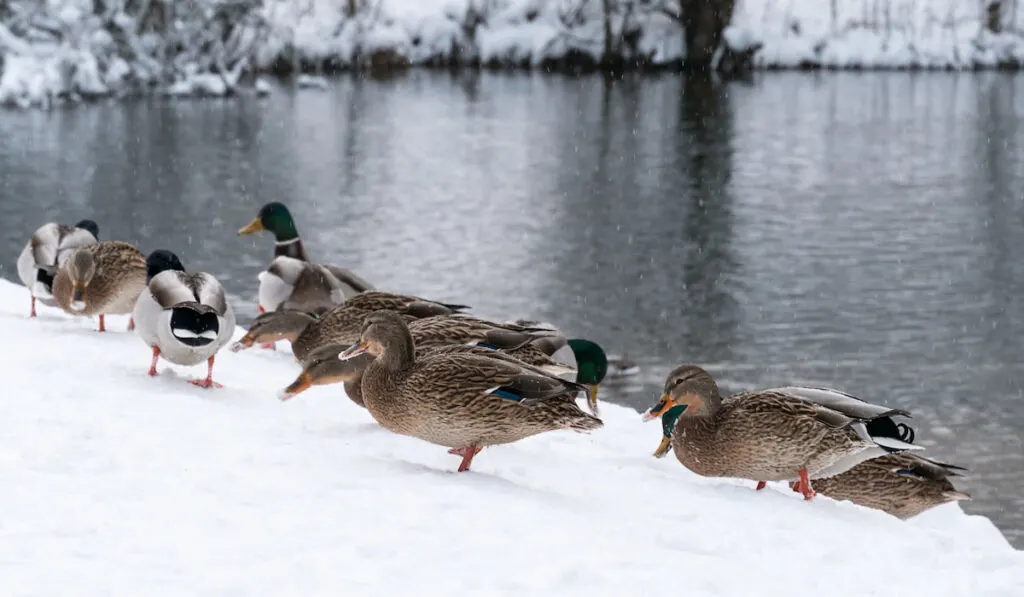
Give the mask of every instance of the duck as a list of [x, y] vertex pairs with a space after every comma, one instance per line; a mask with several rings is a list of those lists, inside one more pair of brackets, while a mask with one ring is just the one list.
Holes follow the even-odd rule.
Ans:
[[287, 309], [261, 314], [254, 320], [246, 334], [232, 346], [232, 351], [237, 352], [251, 347], [258, 342], [262, 344], [284, 340], [290, 340], [293, 355], [301, 363], [312, 349], [327, 343], [340, 342], [348, 345], [356, 340], [364, 318], [374, 311], [384, 309], [396, 311], [409, 320], [443, 314], [453, 314], [467, 306], [442, 303], [419, 297], [378, 291], [368, 291], [351, 298], [342, 304], [321, 315], [296, 309]]
[[[449, 354], [456, 353], [473, 354], [511, 361], [530, 368], [541, 374], [560, 377], [568, 373], [576, 374], [574, 370], [563, 364], [554, 361], [528, 344], [512, 342], [507, 351], [492, 345], [479, 342], [451, 343], [461, 341], [453, 338], [451, 334], [466, 333], [467, 329], [457, 326], [437, 326], [431, 321], [439, 317], [408, 321], [408, 328], [415, 344], [418, 358], [434, 354]], [[303, 361], [303, 370], [293, 382], [282, 391], [281, 400], [290, 399], [311, 387], [342, 382], [349, 399], [363, 407], [360, 384], [362, 375], [372, 358], [367, 354], [343, 361], [338, 359], [338, 355], [350, 346], [350, 342], [340, 343], [330, 342], [311, 350]], [[483, 327], [484, 333], [491, 331]], [[595, 409], [591, 407], [591, 412], [596, 414]]]
[[31, 297], [30, 318], [37, 317], [36, 306], [37, 300], [46, 306], [55, 306], [52, 287], [58, 268], [64, 264], [71, 253], [76, 249], [97, 243], [99, 236], [99, 228], [95, 221], [87, 218], [71, 226], [54, 222], [45, 223], [35, 231], [19, 256], [17, 266], [19, 277], [24, 285], [29, 289]]
[[362, 399], [367, 410], [380, 425], [392, 432], [450, 448], [449, 452], [463, 457], [457, 471], [469, 472], [474, 457], [483, 447], [512, 443], [544, 432], [560, 430], [588, 433], [603, 426], [601, 419], [580, 409], [574, 398], [586, 389], [571, 381], [538, 373], [526, 366], [491, 356], [460, 353], [434, 355], [418, 358], [408, 325], [398, 313], [379, 311], [368, 316], [363, 324], [358, 341], [339, 355], [338, 359], [347, 360], [368, 352], [374, 357], [364, 372], [361, 383]]
[[[104, 315], [131, 314], [138, 298], [147, 285], [147, 268], [145, 255], [133, 245], [120, 241], [104, 241], [75, 249], [58, 271], [53, 283], [53, 297], [56, 304], [67, 313], [80, 316], [99, 316], [99, 332], [105, 332]], [[129, 331], [135, 328], [133, 317], [128, 324]]]
[[290, 303], [285, 308], [327, 308], [341, 302], [344, 298], [363, 291], [373, 289], [372, 285], [349, 270], [331, 265], [311, 263], [290, 212], [282, 202], [270, 202], [261, 207], [256, 217], [237, 232], [241, 236], [267, 230], [275, 236], [274, 258], [266, 270], [259, 274], [258, 304], [257, 309], [259, 313], [273, 311], [283, 304]]
[[551, 334], [538, 339], [532, 343], [535, 347], [555, 360], [564, 363], [576, 371], [576, 381], [588, 386], [588, 402], [592, 412], [598, 412], [598, 393], [600, 384], [607, 378], [634, 375], [640, 371], [636, 362], [608, 355], [601, 345], [592, 340], [584, 338], [570, 338], [553, 324], [536, 320], [518, 319], [508, 323], [540, 330], [544, 329], [551, 330]]
[[238, 231], [239, 236], [247, 235], [266, 230], [275, 236], [275, 244], [274, 257], [285, 256], [306, 262], [309, 260], [302, 241], [297, 231], [295, 223], [289, 210], [282, 202], [269, 202], [261, 207], [256, 216], [251, 222]]
[[[457, 314], [446, 318], [426, 318], [410, 324], [415, 339], [420, 343], [419, 334], [424, 336], [422, 342], [429, 344], [465, 343], [492, 349], [499, 349], [529, 364], [543, 368], [553, 375], [572, 377], [573, 381], [586, 387], [588, 408], [595, 414], [599, 413], [598, 388], [608, 372], [608, 363], [605, 351], [597, 342], [581, 338], [564, 338], [559, 331], [544, 325], [532, 326], [527, 321], [498, 323], [480, 319], [464, 314]], [[551, 355], [545, 348], [554, 344], [563, 344], [566, 350]], [[443, 328], [432, 334], [427, 333], [435, 325]], [[463, 327], [459, 325], [464, 322], [470, 325]]]
[[[568, 337], [551, 323], [535, 320], [517, 319], [510, 322], [514, 324], [529, 327], [545, 328], [558, 333], [552, 336], [543, 343], [537, 342], [538, 347], [548, 354], [569, 362], [574, 356], [566, 351]], [[640, 371], [640, 365], [635, 361], [625, 356], [610, 354], [606, 354], [607, 370], [607, 378], [627, 377], [637, 375]]]
[[161, 249], [153, 251], [146, 259], [147, 271], [147, 285], [137, 300], [133, 313], [137, 334], [152, 350], [152, 360], [148, 375], [157, 376], [157, 363], [161, 357], [175, 365], [192, 366], [206, 360], [208, 371], [206, 378], [189, 382], [203, 388], [219, 388], [223, 386], [213, 380], [213, 368], [217, 352], [229, 342], [235, 328], [235, 316], [222, 285], [213, 275], [205, 272], [187, 273], [178, 256], [171, 251]]
[[[838, 475], [871, 458], [923, 449], [901, 439], [894, 416], [911, 417], [908, 411], [875, 405], [834, 389], [792, 386], [740, 393], [723, 400], [713, 376], [699, 366], [687, 364], [679, 366], [667, 376], [661, 399], [642, 416], [646, 422], [668, 413], [674, 419], [668, 441], [681, 464], [700, 476], [741, 478], [757, 481], [757, 490], [763, 489], [768, 481], [795, 481], [806, 501], [816, 495], [810, 480]], [[664, 441], [661, 450], [668, 451]]]
[[375, 289], [372, 285], [349, 270], [331, 265], [316, 264], [286, 256], [276, 256], [265, 271], [259, 273], [258, 302], [257, 312], [262, 313], [283, 308], [323, 313], [341, 303], [346, 299], [365, 291]]
[[[950, 479], [966, 472], [966, 468], [929, 459], [913, 453], [902, 453], [883, 456], [865, 461], [838, 475], [814, 480], [816, 492], [838, 501], [847, 500], [862, 506], [883, 511], [898, 518], [906, 520], [935, 507], [955, 501], [972, 500], [970, 494], [957, 490]], [[790, 484], [797, 491], [796, 484]]]

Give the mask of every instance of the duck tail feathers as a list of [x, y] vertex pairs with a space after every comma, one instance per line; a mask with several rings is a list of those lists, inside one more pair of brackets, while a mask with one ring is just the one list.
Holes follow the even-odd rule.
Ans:
[[909, 451], [917, 451], [924, 450], [924, 448], [895, 438], [873, 436], [871, 438], [874, 443], [881, 447], [889, 453], [899, 453]]
[[581, 411], [578, 416], [574, 418], [570, 421], [569, 428], [578, 433], [587, 433], [603, 427], [603, 421], [597, 417]]

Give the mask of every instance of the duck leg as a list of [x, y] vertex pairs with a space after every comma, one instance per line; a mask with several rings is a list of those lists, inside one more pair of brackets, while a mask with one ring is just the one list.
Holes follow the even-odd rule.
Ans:
[[212, 371], [215, 359], [215, 355], [208, 358], [208, 374], [206, 378], [201, 380], [191, 380], [190, 383], [203, 388], [221, 388], [224, 386], [212, 380]]
[[128, 331], [133, 331], [135, 328], [135, 324], [133, 315], [132, 317], [131, 315], [127, 328]]
[[763, 490], [766, 486], [766, 482], [764, 481], [759, 481], [758, 480], [757, 485], [755, 490], [758, 491]]
[[808, 475], [808, 472], [806, 468], [802, 468], [799, 472], [800, 479], [798, 483], [799, 490], [803, 495], [805, 500], [811, 500], [817, 493], [812, 489]]
[[454, 448], [449, 451], [449, 453], [460, 455], [463, 457], [457, 472], [465, 472], [470, 470], [470, 467], [473, 457], [483, 449], [481, 447], [469, 446], [468, 447], [458, 448]]
[[157, 376], [158, 374], [156, 367], [160, 354], [160, 349], [156, 346], [152, 346], [152, 359], [151, 366], [148, 372], [148, 376]]
[[99, 318], [99, 327], [98, 331], [101, 332], [105, 332], [105, 324], [104, 315], [100, 313]]
[[37, 316], [36, 309], [36, 297], [32, 295], [31, 300], [31, 307], [30, 318], [34, 318]]
[[[261, 348], [268, 350], [276, 350], [276, 345], [272, 342], [270, 343], [261, 343]], [[258, 315], [261, 315], [265, 313], [265, 308], [261, 305], [257, 305]]]

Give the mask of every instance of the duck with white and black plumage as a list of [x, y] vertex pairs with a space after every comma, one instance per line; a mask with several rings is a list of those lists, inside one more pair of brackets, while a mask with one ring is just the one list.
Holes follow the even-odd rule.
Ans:
[[53, 297], [53, 282], [59, 268], [75, 249], [98, 243], [99, 227], [93, 220], [85, 219], [72, 226], [50, 222], [38, 228], [27, 243], [20, 255], [17, 264], [19, 278], [31, 293], [31, 306], [30, 317], [36, 317], [36, 300], [48, 306], [55, 306], [56, 302]]
[[152, 348], [153, 354], [149, 376], [157, 376], [156, 367], [159, 357], [180, 366], [192, 366], [206, 360], [208, 364], [207, 378], [189, 382], [204, 388], [223, 387], [212, 380], [212, 374], [216, 353], [229, 342], [235, 327], [235, 315], [222, 286], [214, 276], [206, 272], [188, 273], [177, 256], [168, 250], [155, 250], [146, 258], [148, 284], [135, 306], [134, 317], [138, 334]]

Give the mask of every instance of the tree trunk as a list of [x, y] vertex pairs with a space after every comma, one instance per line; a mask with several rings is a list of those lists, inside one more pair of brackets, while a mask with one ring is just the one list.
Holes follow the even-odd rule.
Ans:
[[987, 21], [986, 26], [992, 33], [1001, 33], [1003, 28], [1002, 25], [1002, 4], [1001, 0], [994, 0], [986, 6], [987, 14]]
[[715, 51], [720, 43], [724, 28], [729, 25], [735, 6], [735, 0], [681, 0], [680, 4], [686, 54], [684, 65], [687, 70], [709, 71]]
[[612, 0], [602, 0], [604, 37], [602, 62], [606, 64], [610, 63], [612, 59], [613, 48], [612, 39], [611, 13], [612, 9]]

